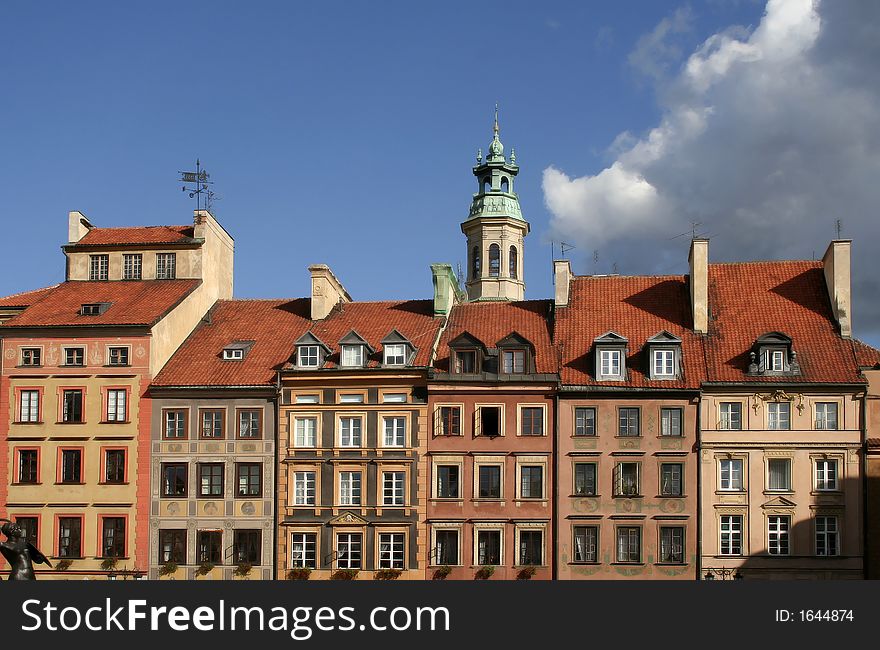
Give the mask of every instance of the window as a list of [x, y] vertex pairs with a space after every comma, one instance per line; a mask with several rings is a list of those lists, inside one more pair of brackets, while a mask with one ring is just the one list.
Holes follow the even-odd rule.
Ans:
[[477, 564], [482, 566], [489, 565], [500, 565], [501, 561], [501, 530], [477, 530]]
[[222, 497], [224, 489], [224, 464], [220, 463], [202, 463], [198, 465], [199, 483], [199, 497]]
[[237, 484], [236, 493], [238, 497], [259, 497], [262, 493], [262, 465], [259, 463], [236, 463], [236, 470]]
[[670, 496], [679, 497], [683, 495], [682, 479], [683, 469], [683, 465], [679, 463], [662, 463], [660, 469], [660, 492], [661, 496]]
[[[364, 403], [364, 395], [359, 393], [355, 394], [341, 394], [339, 397], [339, 402], [344, 404], [349, 403]], [[310, 403], [317, 403], [317, 396], [312, 396], [315, 397], [315, 401]], [[299, 402], [299, 397], [297, 402], [298, 403], [305, 403], [303, 402]], [[299, 396], [304, 397], [306, 396]]]
[[664, 349], [654, 349], [652, 357], [652, 374], [654, 378], [671, 378], [675, 376], [674, 362], [675, 354], [674, 350]]
[[121, 484], [125, 483], [126, 473], [126, 453], [124, 449], [113, 449], [109, 450], [105, 450], [104, 463], [104, 482], [110, 484]]
[[124, 517], [103, 517], [102, 522], [102, 557], [107, 558], [118, 558], [125, 557], [126, 527], [126, 522]]
[[834, 402], [821, 402], [816, 404], [816, 419], [815, 428], [818, 430], [838, 430], [838, 405]]
[[720, 459], [720, 490], [725, 491], [742, 491], [743, 487], [742, 479], [743, 477], [743, 463], [742, 459]]
[[361, 569], [362, 535], [359, 533], [337, 533], [337, 540], [336, 548], [337, 558], [337, 566], [341, 569]]
[[317, 417], [297, 417], [294, 421], [294, 447], [316, 447], [316, 441]]
[[519, 534], [519, 565], [541, 565], [543, 562], [543, 531], [537, 530], [521, 530]]
[[81, 305], [80, 311], [80, 315], [87, 316], [96, 316], [101, 314], [105, 311], [108, 305], [105, 303], [87, 303]]
[[769, 350], [770, 360], [770, 370], [776, 372], [780, 372], [784, 371], [785, 354], [783, 350]]
[[455, 372], [461, 374], [473, 374], [477, 372], [476, 367], [476, 350], [457, 350], [455, 353]]
[[80, 347], [75, 348], [64, 348], [65, 361], [64, 366], [84, 366], [84, 349]]
[[106, 414], [107, 422], [123, 422], [127, 421], [127, 390], [123, 389], [109, 389], [107, 392], [107, 412]]
[[489, 246], [489, 277], [500, 277], [500, 247], [494, 243]]
[[543, 465], [523, 465], [521, 468], [521, 498], [526, 499], [543, 499]]
[[478, 498], [483, 499], [501, 499], [501, 487], [502, 465], [478, 465]]
[[768, 459], [768, 478], [767, 489], [770, 491], [791, 491], [791, 463], [790, 459]]
[[719, 428], [723, 430], [742, 430], [742, 404], [739, 402], [720, 402], [720, 417]]
[[742, 555], [742, 515], [722, 515], [720, 527], [721, 535], [721, 555]]
[[63, 558], [82, 558], [81, 540], [82, 526], [82, 519], [78, 517], [58, 517], [58, 557]]
[[518, 252], [515, 246], [511, 246], [509, 249], [509, 277], [512, 279], [517, 279], [518, 275]]
[[362, 367], [364, 364], [364, 345], [342, 345], [341, 366], [358, 367]]
[[544, 432], [544, 407], [522, 407], [520, 411], [521, 421], [521, 435], [526, 436], [541, 436]]
[[684, 564], [684, 537], [685, 531], [684, 527], [679, 527], [660, 527], [660, 562], [665, 563], [680, 564]]
[[639, 563], [641, 559], [641, 528], [636, 526], [622, 526], [617, 528], [617, 556], [616, 561], [619, 563]]
[[404, 447], [406, 443], [406, 417], [383, 417], [384, 426], [383, 445], [385, 447]]
[[60, 483], [66, 483], [78, 484], [82, 483], [82, 449], [61, 449], [61, 462]]
[[21, 352], [22, 358], [22, 366], [41, 366], [41, 354], [42, 350], [39, 348], [23, 348]]
[[138, 280], [142, 279], [142, 254], [123, 254], [123, 279], [128, 280]]
[[345, 506], [356, 506], [361, 505], [361, 471], [354, 472], [339, 472], [339, 504]]
[[165, 439], [175, 439], [186, 438], [187, 433], [186, 428], [186, 410], [166, 410], [164, 413], [164, 429], [163, 434]]
[[459, 564], [458, 553], [458, 540], [459, 532], [456, 530], [435, 530], [435, 540], [434, 559], [433, 564], [438, 565], [455, 565]]
[[575, 409], [575, 436], [596, 436], [596, 409], [591, 407], [579, 407]]
[[319, 346], [315, 345], [303, 345], [298, 347], [297, 353], [298, 361], [298, 366], [302, 368], [314, 368], [318, 367], [320, 358], [319, 353]]
[[37, 546], [39, 545], [39, 541], [38, 518], [36, 517], [24, 516], [26, 517], [15, 516], [15, 523], [21, 527], [24, 539], [28, 542]]
[[574, 463], [574, 494], [578, 496], [595, 496], [597, 491], [597, 467], [596, 463]]
[[638, 408], [619, 408], [619, 426], [618, 435], [626, 437], [629, 436], [640, 436], [640, 412]]
[[236, 563], [248, 563], [252, 565], [257, 565], [261, 564], [261, 530], [235, 530], [233, 536], [233, 543], [234, 559]]
[[485, 406], [478, 407], [479, 413], [480, 435], [493, 437], [501, 434], [501, 407]]
[[404, 569], [405, 537], [404, 533], [381, 533], [379, 536], [379, 558], [378, 569]]
[[406, 345], [401, 343], [396, 344], [386, 344], [384, 347], [384, 365], [405, 365], [406, 361]]
[[839, 554], [839, 545], [838, 518], [835, 516], [826, 516], [817, 516], [815, 520], [816, 544], [816, 556], [835, 556]]
[[673, 436], [678, 437], [682, 436], [682, 409], [678, 408], [661, 408], [661, 436]]
[[790, 402], [772, 402], [768, 404], [768, 413], [769, 417], [768, 428], [772, 430], [790, 430]]
[[461, 435], [461, 407], [445, 406], [439, 408], [439, 430], [438, 435]]
[[478, 248], [475, 246], [472, 250], [472, 278], [479, 278], [481, 275], [481, 265], [480, 252]]
[[261, 430], [262, 410], [256, 409], [244, 409], [238, 411], [238, 438], [244, 438], [253, 439], [261, 437]]
[[19, 422], [39, 422], [40, 410], [40, 392], [37, 390], [21, 390], [20, 395]]
[[383, 498], [382, 503], [386, 506], [403, 506], [405, 502], [405, 472], [383, 472]]
[[18, 450], [18, 478], [17, 482], [20, 484], [37, 484], [39, 479], [39, 454], [37, 449], [28, 449], [26, 450]]
[[361, 434], [362, 428], [362, 417], [342, 417], [339, 421], [340, 428], [339, 441], [340, 446], [345, 447], [360, 447], [362, 443], [362, 438]]
[[574, 543], [573, 548], [574, 553], [573, 562], [598, 562], [598, 526], [575, 526], [573, 530]]
[[209, 563], [217, 565], [222, 563], [222, 531], [216, 530], [209, 530], [205, 531], [198, 531], [197, 540], [197, 561], [200, 563]]
[[161, 564], [169, 563], [182, 564], [186, 564], [186, 530], [159, 530], [159, 555], [158, 562]]
[[201, 438], [222, 438], [224, 435], [224, 420], [225, 412], [220, 409], [205, 409], [201, 411]]
[[638, 496], [640, 493], [639, 463], [631, 462], [623, 462], [616, 465], [614, 472], [614, 496]]
[[838, 482], [837, 461], [833, 459], [817, 459], [815, 464], [816, 478], [816, 490], [821, 491], [834, 491], [838, 489]]
[[176, 253], [157, 253], [156, 258], [156, 279], [176, 279]]
[[83, 423], [83, 391], [79, 389], [74, 390], [64, 390], [62, 394], [62, 422], [69, 423]]
[[187, 494], [187, 481], [188, 467], [186, 463], [163, 463], [161, 466], [162, 478], [162, 484], [161, 493], [163, 497], [185, 497]]
[[89, 277], [90, 281], [108, 281], [109, 255], [90, 255], [90, 268]]
[[296, 471], [294, 474], [294, 488], [293, 490], [295, 506], [314, 506], [316, 503], [316, 472], [312, 471]]
[[502, 364], [502, 372], [506, 374], [522, 374], [526, 372], [525, 363], [526, 355], [525, 350], [504, 350], [502, 354], [503, 363]]
[[600, 378], [619, 378], [621, 375], [621, 351], [617, 350], [600, 350]]
[[407, 403], [407, 393], [383, 393], [382, 398], [382, 403]]
[[109, 348], [109, 365], [114, 366], [129, 366], [129, 347], [118, 347], [114, 346]]
[[243, 348], [225, 348], [222, 353], [222, 358], [225, 360], [230, 360], [239, 361], [244, 359], [244, 352], [245, 352]]
[[292, 568], [302, 568], [317, 569], [317, 535], [314, 533], [293, 533], [291, 536], [291, 558], [290, 563]]
[[437, 468], [437, 498], [459, 499], [459, 465], [439, 465]]
[[790, 516], [768, 516], [768, 553], [771, 555], [789, 555], [789, 540], [790, 520]]

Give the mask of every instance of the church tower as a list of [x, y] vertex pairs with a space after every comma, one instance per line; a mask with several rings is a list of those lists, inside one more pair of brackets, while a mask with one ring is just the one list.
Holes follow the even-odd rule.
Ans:
[[514, 190], [514, 180], [519, 170], [516, 161], [515, 151], [511, 150], [509, 163], [504, 154], [504, 148], [499, 138], [498, 111], [496, 104], [493, 138], [485, 162], [480, 150], [473, 172], [478, 182], [478, 192], [474, 194], [468, 218], [461, 225], [461, 230], [467, 238], [468, 266], [466, 287], [469, 300], [524, 300], [525, 284], [523, 278], [523, 241], [529, 230], [529, 224], [523, 219], [517, 196]]

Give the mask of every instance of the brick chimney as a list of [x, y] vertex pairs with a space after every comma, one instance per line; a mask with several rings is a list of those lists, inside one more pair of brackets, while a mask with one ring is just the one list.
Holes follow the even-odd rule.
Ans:
[[851, 240], [832, 240], [823, 257], [823, 263], [826, 285], [831, 302], [833, 314], [843, 337], [851, 337], [852, 333], [851, 298]]
[[706, 334], [708, 331], [708, 239], [700, 238], [692, 239], [689, 255], [689, 281], [693, 326], [694, 332]]
[[554, 260], [555, 307], [567, 306], [569, 302], [570, 286], [572, 275], [571, 268], [569, 260]]
[[311, 320], [321, 320], [327, 317], [334, 307], [341, 302], [351, 302], [351, 296], [326, 264], [317, 264], [307, 267], [311, 275]]
[[72, 244], [80, 241], [93, 227], [84, 214], [78, 211], [70, 211], [68, 226], [69, 227], [68, 242]]

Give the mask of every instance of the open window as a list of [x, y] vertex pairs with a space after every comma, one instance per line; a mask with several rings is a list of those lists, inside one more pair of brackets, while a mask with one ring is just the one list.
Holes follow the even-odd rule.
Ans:
[[748, 369], [748, 374], [755, 375], [800, 375], [800, 369], [796, 351], [793, 350], [792, 339], [782, 332], [768, 332], [756, 340], [749, 354], [750, 363]]
[[477, 434], [481, 436], [492, 437], [496, 437], [502, 435], [502, 407], [497, 405], [492, 405], [488, 406], [479, 406], [477, 409], [477, 423], [478, 429]]

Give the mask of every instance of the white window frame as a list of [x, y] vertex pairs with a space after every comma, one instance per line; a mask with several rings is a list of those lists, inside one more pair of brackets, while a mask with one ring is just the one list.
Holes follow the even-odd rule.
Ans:
[[654, 348], [652, 356], [652, 374], [653, 378], [662, 379], [674, 378], [676, 376], [675, 367], [675, 350], [670, 348]]
[[176, 279], [176, 253], [169, 253], [156, 253], [156, 279], [163, 280], [171, 280]]
[[127, 389], [107, 389], [107, 399], [106, 422], [123, 422], [127, 421], [128, 393]]
[[339, 395], [339, 403], [343, 404], [360, 403], [364, 403], [364, 397], [363, 393], [345, 393]]
[[314, 468], [309, 470], [293, 470], [293, 488], [292, 493], [294, 506], [304, 506], [313, 507], [316, 505], [317, 485], [317, 472]]
[[[744, 476], [745, 464], [742, 458], [721, 458], [719, 461], [719, 491], [742, 492], [744, 489]], [[725, 464], [729, 464], [729, 468], [725, 470]]]
[[407, 403], [408, 395], [407, 393], [387, 393], [382, 393], [382, 403]]
[[[767, 551], [769, 555], [778, 556], [787, 556], [791, 555], [791, 515], [767, 515]], [[783, 542], [785, 547], [783, 553]]]
[[[684, 409], [680, 407], [662, 407], [660, 410], [660, 414], [661, 436], [666, 437], [679, 438], [684, 436]], [[677, 415], [678, 432], [676, 433], [666, 432], [671, 429], [672, 419], [670, 416], [669, 421], [669, 426], [667, 426], [667, 420], [666, 415], [673, 413]]]
[[[768, 419], [767, 426], [768, 430], [782, 430], [784, 431], [791, 430], [791, 402], [768, 402]], [[782, 413], [787, 412], [785, 419], [786, 427], [779, 426], [783, 423]]]
[[[615, 379], [619, 379], [622, 375], [621, 369], [622, 363], [622, 351], [618, 349], [599, 349], [600, 359], [600, 379], [610, 378]], [[614, 371], [611, 369], [617, 369]]]
[[[817, 515], [815, 518], [815, 550], [816, 556], [823, 557], [834, 557], [840, 555], [841, 546], [839, 517], [836, 515]], [[820, 552], [820, 542], [824, 548], [824, 552]], [[829, 527], [828, 524], [833, 522], [833, 526]], [[834, 552], [828, 552], [830, 547]]]
[[40, 421], [40, 391], [28, 389], [19, 391], [19, 422], [35, 423]]
[[[406, 534], [402, 532], [377, 532], [377, 538], [378, 558], [377, 567], [380, 569], [393, 569], [404, 570], [406, 567], [406, 557], [407, 553]], [[387, 551], [384, 547], [388, 545]]]
[[[719, 555], [723, 556], [740, 557], [744, 555], [744, 551], [743, 544], [745, 539], [744, 532], [744, 516], [739, 514], [721, 514], [719, 518]], [[732, 550], [738, 546], [738, 552]]]
[[[743, 411], [741, 402], [735, 401], [724, 401], [719, 403], [719, 422], [718, 426], [720, 430], [742, 430], [743, 424], [743, 420], [742, 415]], [[732, 426], [733, 422], [732, 414], [735, 409], [732, 407], [738, 407], [738, 414], [737, 412], [738, 424], [737, 428]]]
[[363, 367], [364, 363], [364, 346], [361, 344], [343, 344], [342, 346], [340, 357], [340, 365], [344, 367]]
[[95, 254], [89, 256], [89, 281], [105, 281], [109, 280], [109, 255], [105, 254]]
[[[298, 448], [316, 448], [319, 436], [319, 427], [320, 417], [314, 414], [304, 415], [293, 415], [294, 434], [293, 439], [293, 447]], [[309, 433], [304, 425], [301, 430], [300, 423], [305, 423], [310, 421], [314, 424]], [[310, 434], [311, 440], [306, 436]]]
[[815, 487], [816, 491], [839, 491], [839, 475], [838, 471], [839, 467], [838, 459], [830, 458], [820, 458], [815, 460]]
[[406, 365], [407, 347], [405, 343], [393, 343], [384, 345], [383, 350], [383, 365], [390, 366], [402, 366]]
[[[337, 532], [335, 543], [337, 569], [361, 569], [363, 562], [363, 533], [359, 532]], [[352, 550], [356, 552], [356, 560], [351, 558]], [[341, 559], [345, 556], [345, 560]]]
[[363, 502], [363, 472], [360, 470], [347, 470], [345, 471], [340, 471], [338, 480], [339, 490], [339, 505], [352, 507], [357, 506], [361, 506]]
[[382, 470], [382, 505], [385, 507], [401, 507], [405, 505], [406, 501], [406, 472], [402, 470]]
[[320, 364], [320, 346], [316, 345], [300, 345], [297, 349], [297, 366], [300, 368], [318, 368]]
[[772, 349], [768, 351], [769, 358], [768, 369], [773, 372], [784, 372], [785, 368], [785, 351], [778, 349]]
[[[839, 430], [839, 407], [837, 402], [817, 402], [815, 405], [815, 430]], [[829, 407], [833, 407], [833, 426], [829, 426]]]
[[123, 256], [123, 280], [142, 280], [142, 270], [143, 266], [142, 261], [142, 254], [138, 253], [125, 253]]
[[[388, 448], [402, 448], [406, 447], [407, 426], [407, 417], [400, 415], [387, 415], [382, 417], [383, 427], [383, 447]], [[391, 424], [390, 432], [389, 430], [389, 423]], [[391, 436], [389, 437], [389, 431]]]
[[[318, 532], [298, 531], [290, 534], [290, 564], [289, 568], [301, 568], [318, 569]], [[312, 563], [309, 563], [309, 546], [311, 546]], [[298, 542], [301, 546], [301, 550], [297, 555], [296, 548]]]
[[244, 350], [239, 348], [234, 349], [223, 349], [223, 360], [243, 360], [244, 356]]
[[[337, 443], [339, 447], [348, 448], [359, 448], [363, 446], [363, 425], [364, 419], [363, 415], [346, 415], [337, 416], [338, 436]], [[357, 436], [355, 442], [355, 429]], [[353, 424], [357, 423], [356, 428]]]

